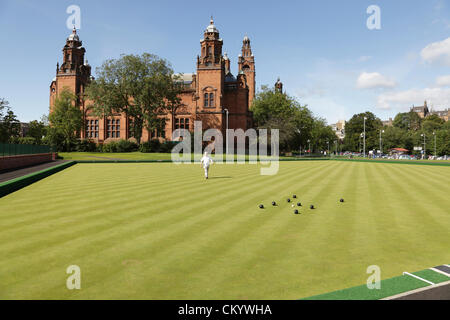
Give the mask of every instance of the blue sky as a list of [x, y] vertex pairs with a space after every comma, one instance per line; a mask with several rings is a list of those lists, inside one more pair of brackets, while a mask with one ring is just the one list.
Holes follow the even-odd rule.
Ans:
[[[105, 59], [118, 57], [123, 53], [154, 53], [169, 60], [176, 72], [195, 72], [195, 59], [200, 47], [199, 42], [212, 14], [224, 43], [224, 48], [231, 60], [233, 74], [237, 69], [237, 58], [245, 33], [250, 37], [256, 62], [256, 79], [258, 88], [264, 84], [273, 85], [279, 76], [287, 92], [298, 97], [303, 104], [307, 104], [314, 113], [332, 123], [340, 119], [348, 119], [354, 114], [368, 110], [373, 112], [383, 120], [409, 108], [412, 104], [421, 105], [426, 98], [434, 109], [450, 108], [450, 0], [413, 1], [409, 0], [366, 0], [238, 1], [64, 1], [0, 0], [0, 97], [6, 98], [22, 122], [38, 119], [48, 111], [49, 83], [55, 75], [56, 63], [62, 61], [62, 48], [70, 31], [66, 28], [67, 6], [78, 5], [81, 10], [81, 28], [78, 32], [87, 51], [86, 56], [94, 71]], [[381, 11], [381, 30], [369, 30], [365, 24], [369, 16], [365, 10], [371, 5], [378, 5]]]

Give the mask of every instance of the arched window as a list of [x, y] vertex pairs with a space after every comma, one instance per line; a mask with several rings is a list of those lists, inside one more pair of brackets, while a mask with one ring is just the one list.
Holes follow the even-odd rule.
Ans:
[[209, 96], [209, 107], [214, 107], [214, 93], [210, 93]]

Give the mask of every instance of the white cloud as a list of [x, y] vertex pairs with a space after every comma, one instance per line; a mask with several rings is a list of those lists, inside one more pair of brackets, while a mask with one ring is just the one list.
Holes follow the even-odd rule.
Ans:
[[442, 87], [445, 86], [450, 86], [450, 75], [445, 75], [447, 76], [441, 76], [436, 79], [436, 83], [437, 85]]
[[426, 62], [443, 64], [449, 66], [450, 66], [450, 37], [442, 41], [431, 43], [421, 50], [421, 55], [422, 59]]
[[440, 108], [444, 108], [450, 106], [450, 88], [425, 88], [423, 89], [413, 89], [383, 94], [378, 96], [377, 107], [381, 109], [394, 109], [402, 111], [407, 111], [413, 105], [423, 105], [423, 102], [426, 100], [429, 106], [434, 106]]
[[356, 87], [360, 89], [383, 88], [392, 88], [396, 86], [396, 85], [395, 81], [388, 79], [379, 73], [378, 72], [368, 73], [364, 72], [359, 75], [359, 76], [357, 80]]

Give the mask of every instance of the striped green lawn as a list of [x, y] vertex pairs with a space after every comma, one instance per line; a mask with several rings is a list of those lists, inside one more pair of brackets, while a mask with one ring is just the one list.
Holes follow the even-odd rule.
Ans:
[[[338, 161], [302, 161], [298, 162], [280, 162], [280, 172], [274, 176], [260, 176], [258, 164], [215, 164], [211, 170], [211, 179], [205, 182], [199, 165], [160, 163], [114, 164], [78, 164], [0, 199], [0, 299], [297, 299], [364, 284], [367, 279], [366, 269], [370, 265], [380, 265], [382, 279], [398, 276], [404, 271], [419, 270], [450, 261], [449, 233], [450, 229], [450, 168], [437, 166], [414, 166], [393, 164]], [[66, 267], [77, 264], [81, 269], [81, 290], [66, 290]], [[293, 214], [285, 199], [295, 192], [303, 204], [300, 215]], [[276, 209], [269, 205], [273, 199], [281, 204]], [[267, 205], [265, 210], [258, 209], [259, 202]], [[307, 209], [312, 202], [317, 210]], [[342, 196], [346, 201], [342, 204], [338, 201]]]

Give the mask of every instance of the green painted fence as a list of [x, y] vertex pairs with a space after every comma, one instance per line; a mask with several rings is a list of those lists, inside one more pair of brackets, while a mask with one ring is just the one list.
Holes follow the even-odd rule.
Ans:
[[52, 152], [51, 147], [46, 145], [39, 145], [17, 144], [6, 144], [0, 143], [0, 157], [19, 155], [37, 154], [48, 153]]

